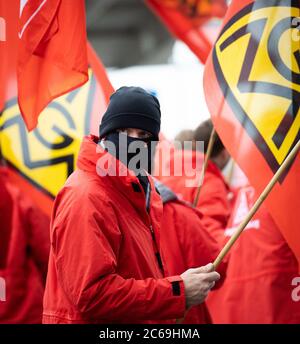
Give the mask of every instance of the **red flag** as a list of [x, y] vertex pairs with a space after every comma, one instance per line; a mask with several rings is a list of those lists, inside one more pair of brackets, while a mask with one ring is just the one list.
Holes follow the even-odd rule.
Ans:
[[17, 99], [16, 65], [17, 65], [18, 25], [19, 0], [0, 0], [0, 17], [4, 17], [6, 24], [6, 42], [0, 42], [0, 68], [4, 73], [1, 82], [0, 91], [4, 98], [4, 107], [1, 111], [0, 122], [0, 163], [7, 166], [7, 173], [10, 181], [18, 186], [23, 192], [31, 197], [47, 214], [51, 214], [53, 199], [75, 167], [79, 147], [83, 136], [92, 133], [97, 135], [101, 118], [106, 109], [109, 98], [113, 90], [101, 61], [89, 44], [87, 46], [87, 51], [89, 67], [89, 79], [86, 84], [52, 101], [41, 114], [37, 128], [31, 134], [27, 131], [18, 106]]
[[[260, 194], [300, 137], [300, 65], [299, 32], [295, 25], [300, 14], [298, 1], [290, 0], [234, 0], [229, 9], [221, 32], [205, 68], [204, 84], [207, 101], [215, 127], [226, 147], [248, 177], [251, 183]], [[300, 175], [300, 154], [298, 154], [291, 167], [276, 185], [266, 201], [270, 212], [290, 247], [300, 263], [300, 213], [299, 181]]]
[[[0, 4], [0, 52], [1, 56], [4, 56], [4, 49], [6, 37], [6, 23], [4, 17], [2, 17], [4, 14], [3, 4], [1, 2]], [[0, 80], [4, 80], [4, 74], [5, 66], [4, 66], [6, 61], [5, 61], [3, 57], [1, 60], [0, 69]], [[1, 87], [0, 90], [0, 113], [2, 109], [4, 102], [4, 87]]]
[[[1, 82], [0, 91], [0, 114], [3, 107], [6, 95], [6, 90], [8, 86], [4, 87], [3, 83], [8, 80], [8, 77], [12, 70], [12, 65], [15, 66], [14, 61], [9, 59], [8, 48], [7, 43], [10, 38], [11, 34], [11, 27], [8, 25], [9, 21], [9, 17], [10, 13], [7, 2], [1, 0], [0, 3], [0, 78]], [[16, 46], [11, 46], [11, 50], [16, 48]]]
[[214, 42], [217, 36], [219, 28], [219, 23], [211, 20], [217, 18], [222, 18], [225, 14], [227, 9], [226, 0], [146, 0], [147, 5], [151, 8], [167, 27], [170, 31], [176, 37], [186, 43], [191, 50], [192, 50], [202, 63], [205, 63]]
[[114, 91], [114, 89], [109, 79], [104, 66], [103, 65], [101, 59], [100, 59], [90, 43], [88, 41], [87, 49], [88, 57], [88, 61], [90, 66], [92, 70], [95, 75], [97, 81], [96, 86], [96, 91], [95, 93], [97, 102], [95, 102], [91, 117], [90, 126], [90, 133], [91, 133], [97, 136], [99, 135], [99, 127], [101, 120], [102, 116], [106, 110], [108, 104], [111, 96]]
[[21, 0], [20, 7], [18, 67], [17, 73], [18, 81], [18, 100], [22, 115], [29, 131], [36, 127], [39, 114], [51, 100], [80, 86], [88, 80], [86, 43], [87, 45], [84, 0]]

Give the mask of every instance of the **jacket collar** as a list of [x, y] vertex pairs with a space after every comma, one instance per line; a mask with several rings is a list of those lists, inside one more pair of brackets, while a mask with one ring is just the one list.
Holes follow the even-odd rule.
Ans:
[[[77, 167], [82, 170], [97, 174], [101, 178], [106, 178], [105, 182], [109, 182], [113, 187], [124, 195], [134, 206], [145, 220], [145, 221], [150, 223], [150, 219], [146, 209], [146, 198], [145, 193], [138, 179], [132, 171], [128, 170], [126, 166], [109, 153], [98, 144], [99, 138], [93, 135], [84, 137], [81, 145], [77, 162]], [[150, 183], [150, 211], [156, 209], [154, 213], [158, 214], [160, 208], [162, 208], [161, 200], [155, 189], [155, 186], [152, 177], [148, 175]], [[107, 171], [114, 172], [114, 176], [106, 173]], [[155, 214], [150, 214], [152, 220], [153, 220], [152, 215]], [[154, 219], [155, 222], [160, 219]]]
[[[99, 175], [99, 177], [108, 177], [112, 179], [116, 176], [118, 177], [118, 183], [129, 184], [133, 182], [137, 182], [138, 178], [134, 174], [132, 171], [128, 170], [126, 166], [109, 153], [102, 147], [98, 144], [99, 138], [93, 135], [84, 136], [80, 149], [77, 163], [77, 167], [82, 170], [95, 173]], [[105, 172], [109, 172], [107, 176]]]
[[163, 204], [165, 204], [174, 201], [178, 201], [178, 197], [175, 192], [174, 193], [171, 189], [161, 182], [158, 180], [156, 179], [154, 180], [156, 188], [158, 191], [161, 197]]

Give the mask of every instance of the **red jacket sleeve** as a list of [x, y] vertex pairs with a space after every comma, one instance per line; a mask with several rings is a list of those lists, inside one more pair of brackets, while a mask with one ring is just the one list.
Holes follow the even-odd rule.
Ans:
[[40, 273], [41, 277], [44, 283], [46, 280], [47, 272], [49, 255], [50, 247], [50, 220], [48, 216], [43, 213], [40, 209], [30, 202], [27, 202], [27, 200], [23, 200], [23, 215], [25, 218], [27, 223], [28, 243], [29, 248], [36, 266]]
[[6, 267], [7, 259], [9, 248], [11, 232], [12, 223], [13, 207], [13, 201], [6, 187], [1, 175], [0, 176], [0, 217], [1, 221], [0, 228], [0, 269], [5, 269]]
[[[181, 205], [181, 211], [174, 212], [174, 221], [182, 229], [177, 231], [181, 247], [184, 252], [184, 256], [187, 267], [192, 268], [203, 266], [214, 261], [223, 247], [215, 238], [211, 233], [209, 229], [204, 226], [201, 220], [202, 217], [200, 212], [195, 209], [187, 208]], [[227, 267], [228, 263], [226, 258], [219, 266], [217, 270], [221, 276], [221, 280], [216, 285], [218, 288], [222, 283], [226, 275]]]
[[185, 309], [185, 299], [183, 282], [179, 276], [172, 279], [178, 280], [181, 290], [180, 296], [173, 296], [171, 278], [157, 279], [149, 278], [145, 280], [127, 279], [120, 276], [117, 271], [117, 263], [122, 239], [122, 235], [116, 223], [113, 211], [107, 203], [101, 200], [101, 213], [99, 209], [99, 200], [93, 199], [92, 195], [82, 195], [79, 200], [78, 194], [71, 200], [68, 195], [59, 201], [59, 206], [54, 210], [55, 216], [52, 225], [52, 237], [53, 253], [55, 258], [59, 282], [73, 304], [83, 315], [90, 319], [103, 319], [107, 321], [115, 321], [127, 319], [133, 320], [154, 320], [179, 318], [183, 316]]

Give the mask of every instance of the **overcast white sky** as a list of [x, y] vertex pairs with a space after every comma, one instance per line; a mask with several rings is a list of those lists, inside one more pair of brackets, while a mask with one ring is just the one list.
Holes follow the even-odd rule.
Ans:
[[181, 42], [177, 42], [174, 47], [173, 54], [168, 65], [143, 66], [133, 67], [122, 69], [109, 71], [109, 76], [112, 83], [116, 89], [124, 85], [131, 86], [140, 86], [156, 94], [160, 101], [162, 113], [162, 131], [167, 138], [172, 139], [181, 129], [194, 129], [200, 122], [209, 117], [209, 113], [205, 102], [203, 88], [203, 73], [204, 67], [198, 61], [192, 52]]

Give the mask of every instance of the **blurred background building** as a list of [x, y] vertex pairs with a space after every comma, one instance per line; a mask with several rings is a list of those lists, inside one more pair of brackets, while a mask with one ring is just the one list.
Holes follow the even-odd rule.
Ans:
[[171, 140], [180, 130], [193, 128], [209, 116], [204, 97], [202, 84], [203, 72], [203, 67], [195, 56], [184, 44], [177, 41], [172, 37], [165, 27], [141, 0], [86, 0], [87, 24], [88, 37], [107, 69], [112, 83], [115, 88], [125, 85], [140, 85], [156, 95], [160, 100], [162, 111], [162, 132]]
[[122, 68], [134, 65], [161, 64], [167, 63], [172, 53], [172, 48], [174, 44], [174, 40], [152, 12], [146, 7], [144, 2], [140, 0], [86, 0], [87, 25], [88, 37], [91, 42], [107, 67], [115, 67]]

